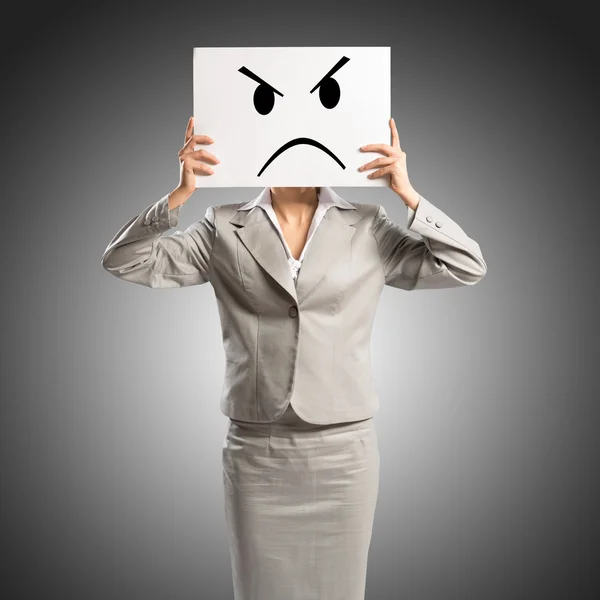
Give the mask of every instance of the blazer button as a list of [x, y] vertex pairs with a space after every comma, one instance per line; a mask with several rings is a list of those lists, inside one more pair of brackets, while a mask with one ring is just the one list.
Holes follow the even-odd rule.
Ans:
[[148, 219], [147, 218], [144, 222], [144, 225], [150, 225], [151, 223], [152, 222]]
[[295, 306], [291, 306], [288, 311], [289, 316], [292, 318], [293, 318], [297, 317], [298, 313], [298, 311], [296, 307]]
[[441, 222], [436, 222], [435, 225], [436, 227], [441, 228], [442, 224]]
[[151, 221], [153, 222], [157, 222], [158, 220], [158, 216], [154, 215], [156, 216], [152, 216]]
[[427, 216], [426, 218], [427, 222], [432, 222], [432, 220], [433, 220], [431, 216]]

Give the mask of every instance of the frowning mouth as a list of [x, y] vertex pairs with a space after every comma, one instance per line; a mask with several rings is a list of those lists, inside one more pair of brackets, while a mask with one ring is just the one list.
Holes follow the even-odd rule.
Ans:
[[336, 161], [342, 169], [345, 169], [345, 165], [341, 161], [334, 153], [322, 144], [310, 138], [301, 137], [291, 140], [282, 146], [268, 159], [257, 175], [260, 176], [272, 161], [285, 151], [290, 148], [296, 145], [303, 144], [311, 145], [323, 151]]

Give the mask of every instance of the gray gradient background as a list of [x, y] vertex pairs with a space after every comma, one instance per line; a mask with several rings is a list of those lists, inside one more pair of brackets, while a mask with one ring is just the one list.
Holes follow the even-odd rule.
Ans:
[[[1, 535], [4, 551], [0, 592], [12, 600], [50, 598], [66, 600], [233, 600], [222, 498], [221, 448], [228, 420], [218, 410], [225, 361], [217, 309], [211, 285], [174, 290], [152, 290], [120, 281], [101, 269], [100, 257], [119, 227], [178, 184], [177, 154], [192, 107], [192, 50], [194, 46], [391, 45], [394, 111], [414, 187], [453, 218], [480, 243], [489, 271], [475, 288], [408, 293], [386, 286], [375, 323], [371, 355], [382, 406], [376, 417], [381, 453], [381, 485], [368, 569], [367, 600], [591, 599], [600, 588], [595, 552], [599, 537], [598, 401], [597, 238], [597, 67], [592, 61], [591, 18], [571, 1], [568, 12], [504, 4], [498, 9], [384, 2], [360, 4], [253, 4], [246, 8], [225, 3], [163, 4], [160, 9], [129, 3], [118, 6], [31, 9], [4, 21], [2, 287]], [[208, 205], [251, 200], [259, 188], [198, 190], [181, 211], [180, 230], [201, 217]], [[383, 204], [394, 221], [406, 224], [406, 209], [390, 189], [335, 188], [347, 200]]]

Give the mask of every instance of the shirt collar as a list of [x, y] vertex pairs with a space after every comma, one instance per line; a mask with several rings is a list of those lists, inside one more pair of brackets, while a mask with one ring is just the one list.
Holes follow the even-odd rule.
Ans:
[[[354, 206], [342, 198], [329, 187], [321, 186], [318, 195], [319, 206], [327, 209], [332, 206], [336, 206], [343, 209], [351, 209], [355, 208]], [[270, 191], [270, 187], [265, 187], [257, 197], [242, 206], [237, 210], [250, 210], [256, 206], [261, 206], [265, 208], [272, 205]]]

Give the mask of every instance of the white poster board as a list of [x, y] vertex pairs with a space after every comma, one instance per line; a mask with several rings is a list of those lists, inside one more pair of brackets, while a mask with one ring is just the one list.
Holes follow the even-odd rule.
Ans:
[[247, 47], [193, 48], [193, 93], [194, 133], [209, 135], [215, 142], [204, 147], [221, 161], [212, 166], [214, 175], [196, 175], [197, 187], [328, 186], [355, 186], [376, 187], [388, 185], [385, 177], [368, 179], [366, 173], [357, 171], [359, 166], [384, 155], [374, 152], [360, 152], [360, 146], [375, 143], [390, 143], [391, 92], [390, 47]]

